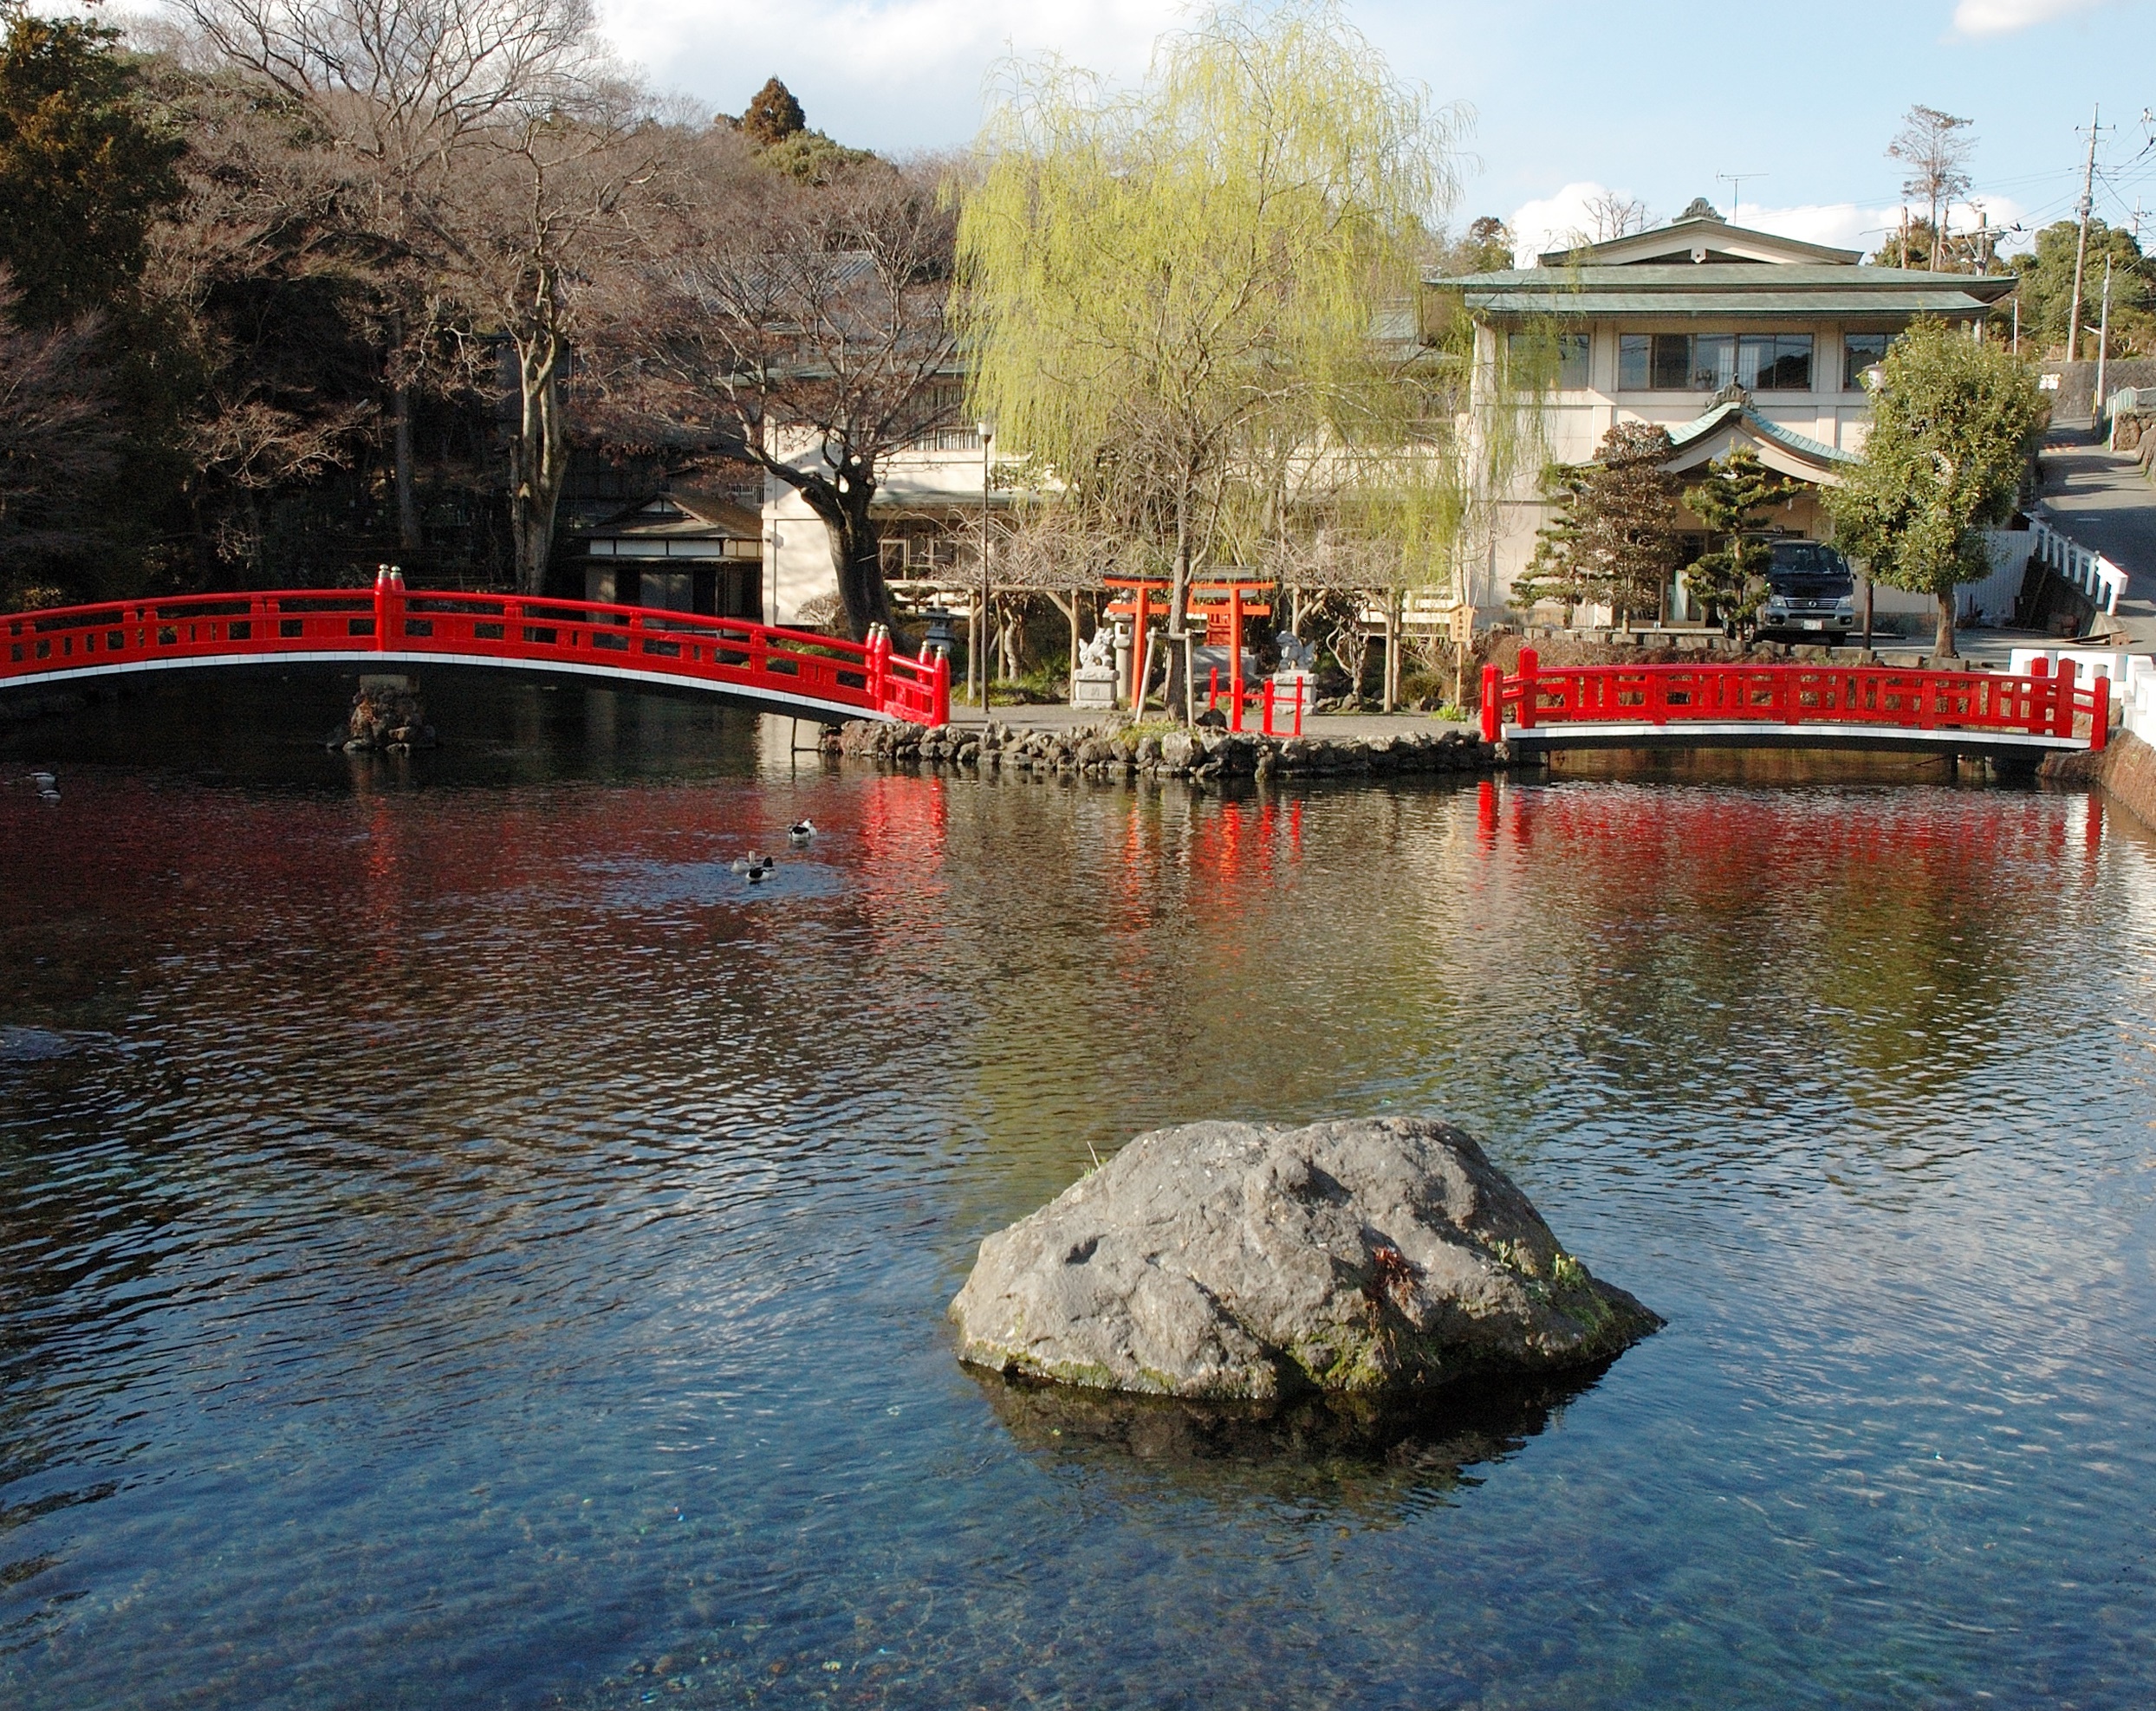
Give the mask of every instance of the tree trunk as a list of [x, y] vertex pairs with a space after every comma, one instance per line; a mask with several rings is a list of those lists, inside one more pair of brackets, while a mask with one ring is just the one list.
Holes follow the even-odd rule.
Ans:
[[563, 346], [549, 333], [519, 347], [520, 412], [518, 431], [512, 439], [511, 521], [519, 590], [528, 595], [543, 595], [556, 526], [559, 498], [568, 473], [568, 447], [560, 379]]
[[875, 489], [874, 483], [855, 475], [841, 491], [835, 482], [813, 476], [804, 479], [799, 470], [783, 469], [775, 471], [791, 484], [825, 525], [828, 534], [844, 627], [853, 640], [866, 641], [872, 625], [892, 625], [888, 590], [881, 569], [879, 535], [868, 512]]
[[1942, 593], [1935, 594], [1937, 608], [1937, 625], [1934, 651], [1934, 657], [1956, 658], [1956, 629], [1954, 612], [1955, 590], [1950, 589]]
[[400, 547], [407, 552], [418, 550], [423, 542], [414, 489], [410, 386], [404, 371], [404, 325], [400, 314], [391, 321], [391, 392], [393, 433], [393, 477]]

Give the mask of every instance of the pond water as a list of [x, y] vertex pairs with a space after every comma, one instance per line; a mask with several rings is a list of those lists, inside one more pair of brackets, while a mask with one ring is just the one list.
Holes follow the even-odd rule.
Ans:
[[[2079, 794], [1920, 785], [1568, 782], [1216, 794], [832, 771], [746, 716], [674, 703], [518, 689], [436, 697], [451, 745], [400, 765], [322, 755], [334, 687], [267, 684], [162, 694], [11, 737], [0, 761], [0, 1701], [15, 1708], [640, 1705], [2145, 1706], [2156, 1685], [2156, 841]], [[982, 1235], [1029, 1210], [1138, 1131], [1206, 1115], [1296, 1118], [1429, 1112], [1477, 1130], [1570, 1247], [1670, 1321], [1598, 1377], [1530, 1395], [1469, 1397], [1384, 1442], [1304, 1444], [1053, 1409], [960, 1369], [942, 1315]], [[777, 875], [752, 890], [728, 862], [777, 843]], [[32, 761], [60, 764], [57, 806], [22, 782]], [[808, 813], [822, 834], [795, 855], [779, 829]]]

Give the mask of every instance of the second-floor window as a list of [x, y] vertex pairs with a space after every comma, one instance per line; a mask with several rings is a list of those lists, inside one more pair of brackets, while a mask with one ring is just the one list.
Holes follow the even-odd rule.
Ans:
[[1515, 383], [1530, 379], [1547, 381], [1559, 390], [1581, 390], [1589, 385], [1590, 337], [1583, 333], [1541, 334], [1530, 332], [1515, 332], [1508, 335], [1508, 355]]
[[938, 382], [929, 388], [919, 402], [923, 415], [940, 425], [908, 440], [904, 449], [919, 450], [979, 450], [980, 444], [976, 424], [964, 415], [964, 391], [963, 385]]
[[1627, 391], [1718, 392], [1734, 381], [1751, 391], [1809, 391], [1812, 383], [1813, 336], [1808, 334], [1628, 334], [1620, 335], [1619, 388]]
[[1843, 337], [1844, 366], [1843, 389], [1854, 392], [1865, 390], [1862, 376], [1866, 370], [1883, 361], [1893, 340], [1893, 335], [1886, 333], [1848, 333]]

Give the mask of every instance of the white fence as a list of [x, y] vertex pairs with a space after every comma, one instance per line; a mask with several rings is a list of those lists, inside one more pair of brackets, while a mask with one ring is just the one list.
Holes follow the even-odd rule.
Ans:
[[2119, 599], [2127, 589], [2127, 572], [2101, 554], [2081, 547], [2041, 519], [2031, 517], [2032, 557], [2046, 564], [2060, 577], [2085, 593], [2107, 614], [2115, 616]]

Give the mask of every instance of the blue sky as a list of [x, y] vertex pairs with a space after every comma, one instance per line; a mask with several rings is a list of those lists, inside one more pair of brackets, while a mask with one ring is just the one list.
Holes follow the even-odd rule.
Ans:
[[[2040, 223], [2071, 213], [2091, 105], [2101, 101], [2106, 124], [2097, 211], [2124, 224], [2140, 196], [2156, 248], [2156, 155], [2142, 116], [2156, 104], [2156, 3], [2145, 0], [1821, 0], [1794, 7], [1743, 6], [1726, 0], [1638, 0], [1638, 3], [1350, 0], [1348, 16], [1388, 55], [1397, 72], [1477, 111], [1460, 218], [1493, 212], [1521, 225], [1523, 243], [1581, 223], [1579, 204], [1598, 187], [1633, 195], [1666, 219], [1698, 194], [1728, 211], [1733, 189], [1716, 174], [1758, 172], [1741, 187], [1744, 221], [1824, 242], [1872, 247], [1897, 215], [1902, 172], [1884, 152], [1904, 110], [1919, 100], [1974, 120], [1976, 196], [1997, 224]], [[767, 75], [779, 75], [803, 101], [812, 122], [845, 142], [895, 152], [962, 147], [978, 128], [989, 74], [1000, 55], [1048, 51], [1127, 80], [1140, 76], [1155, 38], [1190, 16], [1175, 0], [605, 0], [608, 34], [658, 83], [717, 109], [738, 110]]]

